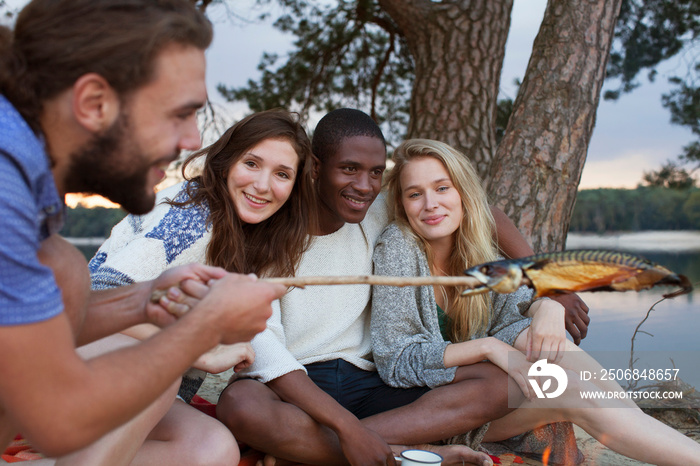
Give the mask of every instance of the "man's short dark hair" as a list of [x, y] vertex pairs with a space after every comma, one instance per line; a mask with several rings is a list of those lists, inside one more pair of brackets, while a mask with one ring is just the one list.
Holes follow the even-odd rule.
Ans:
[[336, 153], [344, 139], [357, 136], [364, 136], [377, 138], [385, 144], [385, 140], [381, 130], [375, 121], [367, 114], [359, 110], [348, 108], [342, 108], [331, 111], [322, 118], [317, 125], [313, 135], [312, 144], [312, 152], [319, 160], [323, 162]]
[[174, 44], [194, 47], [204, 50], [210, 45], [213, 35], [211, 23], [189, 0], [32, 0], [19, 14], [11, 37], [5, 31], [0, 34], [0, 90], [36, 131], [43, 103], [71, 87], [80, 76], [93, 72], [102, 76], [121, 96], [146, 84], [152, 79], [156, 57], [167, 45]]

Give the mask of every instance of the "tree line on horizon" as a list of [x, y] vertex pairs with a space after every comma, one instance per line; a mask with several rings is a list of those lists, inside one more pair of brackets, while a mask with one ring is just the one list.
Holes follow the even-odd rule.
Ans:
[[[571, 221], [569, 231], [599, 233], [614, 231], [679, 230], [700, 230], [700, 188], [676, 189], [651, 186], [640, 186], [635, 189], [616, 189], [608, 188], [579, 190]], [[94, 237], [105, 238], [109, 236], [112, 228], [126, 215], [122, 209], [101, 207], [89, 208], [78, 206], [67, 210], [66, 224], [60, 233], [66, 237]]]
[[63, 237], [82, 238], [87, 238], [91, 237], [100, 238], [107, 238], [115, 225], [126, 216], [126, 212], [119, 208], [114, 208], [98, 207], [90, 208], [79, 205], [74, 208], [68, 208], [66, 214], [66, 222], [60, 233]]
[[634, 189], [618, 189], [604, 188], [579, 190], [574, 208], [569, 231], [599, 233], [615, 231], [680, 230], [700, 230], [700, 188], [674, 189], [655, 186], [639, 186]]

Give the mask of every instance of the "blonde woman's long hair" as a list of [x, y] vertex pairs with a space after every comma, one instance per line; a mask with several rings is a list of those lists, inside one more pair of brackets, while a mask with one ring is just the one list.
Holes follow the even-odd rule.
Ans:
[[[417, 240], [424, 250], [433, 274], [433, 254], [428, 243], [411, 229], [402, 202], [402, 189], [400, 185], [400, 176], [404, 167], [413, 160], [428, 157], [436, 158], [444, 165], [452, 182], [460, 195], [464, 214], [459, 227], [455, 234], [454, 250], [445, 273], [456, 276], [463, 275], [465, 268], [497, 259], [497, 248], [494, 238], [495, 224], [485, 193], [478, 175], [466, 156], [448, 145], [438, 141], [425, 139], [412, 139], [404, 142], [396, 148], [392, 157], [395, 164], [385, 179], [391, 216], [402, 229]], [[469, 297], [461, 297], [461, 290], [455, 287], [443, 288], [451, 323], [449, 337], [453, 342], [466, 341], [487, 328], [490, 318], [490, 297], [488, 293]]]

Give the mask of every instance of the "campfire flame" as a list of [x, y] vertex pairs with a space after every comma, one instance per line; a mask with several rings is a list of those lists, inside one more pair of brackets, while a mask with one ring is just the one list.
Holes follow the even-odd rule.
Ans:
[[546, 447], [542, 454], [542, 462], [544, 466], [548, 466], [548, 463], [551, 451], [551, 447], [547, 446], [549, 447]]

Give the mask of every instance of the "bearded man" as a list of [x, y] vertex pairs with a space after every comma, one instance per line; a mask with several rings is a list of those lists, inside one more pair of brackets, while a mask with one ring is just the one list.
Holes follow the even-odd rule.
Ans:
[[[13, 31], [0, 27], [0, 203], [0, 445], [1, 452], [18, 432], [47, 456], [65, 456], [100, 440], [120, 448], [120, 457], [104, 459], [112, 464], [129, 464], [147, 435], [172, 404], [180, 376], [202, 354], [217, 345], [247, 341], [265, 328], [271, 304], [285, 289], [200, 264], [170, 270], [156, 280], [104, 292], [89, 292], [89, 273], [83, 255], [56, 234], [63, 223], [64, 195], [74, 192], [98, 193], [123, 206], [129, 213], [145, 213], [155, 205], [154, 187], [181, 150], [195, 150], [201, 145], [195, 113], [206, 101], [204, 51], [212, 40], [212, 25], [186, 0], [33, 0], [20, 12]], [[167, 327], [153, 338], [84, 361], [75, 348], [145, 321]], [[185, 304], [192, 310], [176, 321], [164, 308]], [[153, 290], [170, 290], [160, 303], [149, 302]], [[184, 294], [177, 289], [178, 284], [189, 296], [187, 302], [174, 302]]]

